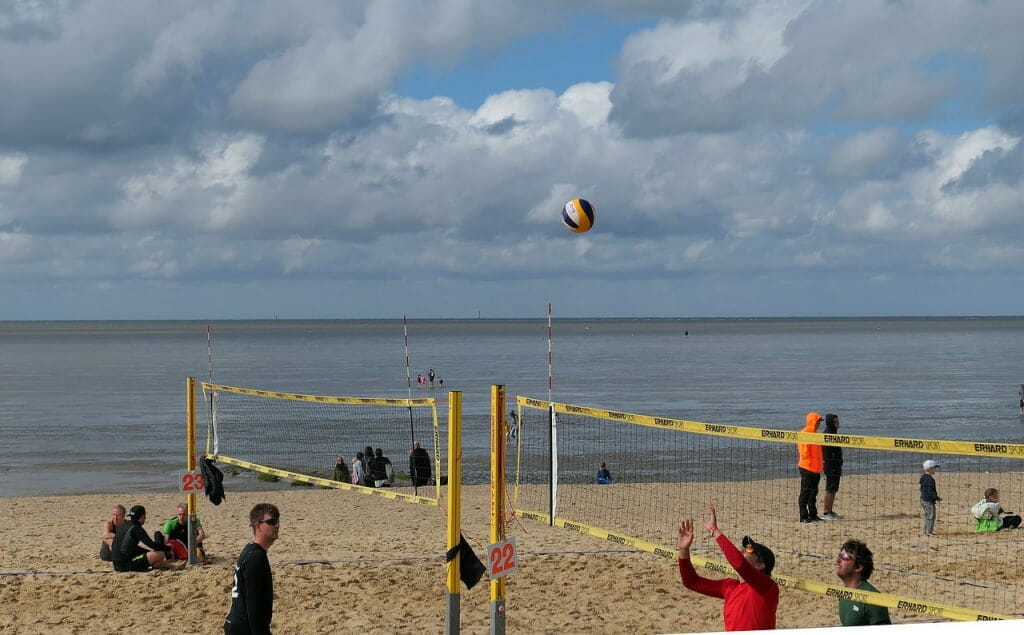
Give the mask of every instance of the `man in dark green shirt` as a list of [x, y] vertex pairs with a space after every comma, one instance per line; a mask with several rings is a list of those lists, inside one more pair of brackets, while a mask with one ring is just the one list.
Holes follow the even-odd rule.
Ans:
[[[845, 542], [835, 560], [837, 575], [842, 581], [845, 587], [864, 591], [879, 592], [867, 581], [873, 571], [873, 554], [864, 542], [852, 539]], [[839, 600], [839, 615], [842, 626], [851, 626], [892, 624], [887, 607], [869, 604], [865, 602], [845, 598]]]

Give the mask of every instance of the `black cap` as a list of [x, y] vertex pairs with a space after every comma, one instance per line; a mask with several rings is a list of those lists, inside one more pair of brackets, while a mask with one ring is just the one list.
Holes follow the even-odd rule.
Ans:
[[756, 542], [748, 536], [744, 536], [742, 542], [743, 547], [751, 547], [764, 565], [764, 573], [770, 576], [775, 564], [775, 557], [773, 552], [767, 547]]
[[129, 517], [135, 520], [142, 516], [146, 515], [146, 510], [144, 506], [140, 505], [135, 505], [131, 507], [129, 513]]

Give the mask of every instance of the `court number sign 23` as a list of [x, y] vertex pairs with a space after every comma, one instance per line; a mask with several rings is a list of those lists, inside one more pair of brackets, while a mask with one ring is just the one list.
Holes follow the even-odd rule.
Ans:
[[180, 473], [179, 484], [179, 491], [183, 493], [200, 493], [204, 491], [205, 485], [202, 473], [198, 471], [192, 472], [184, 471]]

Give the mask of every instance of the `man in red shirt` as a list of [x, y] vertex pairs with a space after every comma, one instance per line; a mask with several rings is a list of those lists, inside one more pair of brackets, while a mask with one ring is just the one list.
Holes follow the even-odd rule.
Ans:
[[775, 629], [780, 587], [770, 576], [775, 564], [775, 557], [771, 550], [746, 536], [743, 540], [744, 551], [738, 550], [718, 528], [716, 511], [713, 505], [706, 504], [711, 517], [702, 521], [704, 527], [716, 541], [726, 559], [739, 576], [740, 580], [729, 578], [717, 580], [702, 577], [697, 574], [690, 560], [690, 549], [694, 536], [694, 522], [689, 519], [682, 520], [678, 532], [679, 559], [678, 564], [683, 585], [689, 589], [705, 595], [724, 599], [723, 616], [726, 631], [756, 630]]

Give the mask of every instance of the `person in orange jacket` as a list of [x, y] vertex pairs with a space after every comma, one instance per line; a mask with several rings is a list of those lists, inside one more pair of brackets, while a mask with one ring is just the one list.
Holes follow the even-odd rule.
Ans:
[[[799, 456], [798, 465], [800, 476], [800, 491], [798, 504], [801, 524], [824, 520], [818, 516], [816, 504], [821, 475], [824, 469], [823, 451], [820, 445], [807, 443], [798, 443], [797, 447]], [[806, 416], [806, 422], [802, 432], [816, 433], [823, 418], [819, 413], [809, 412]]]

